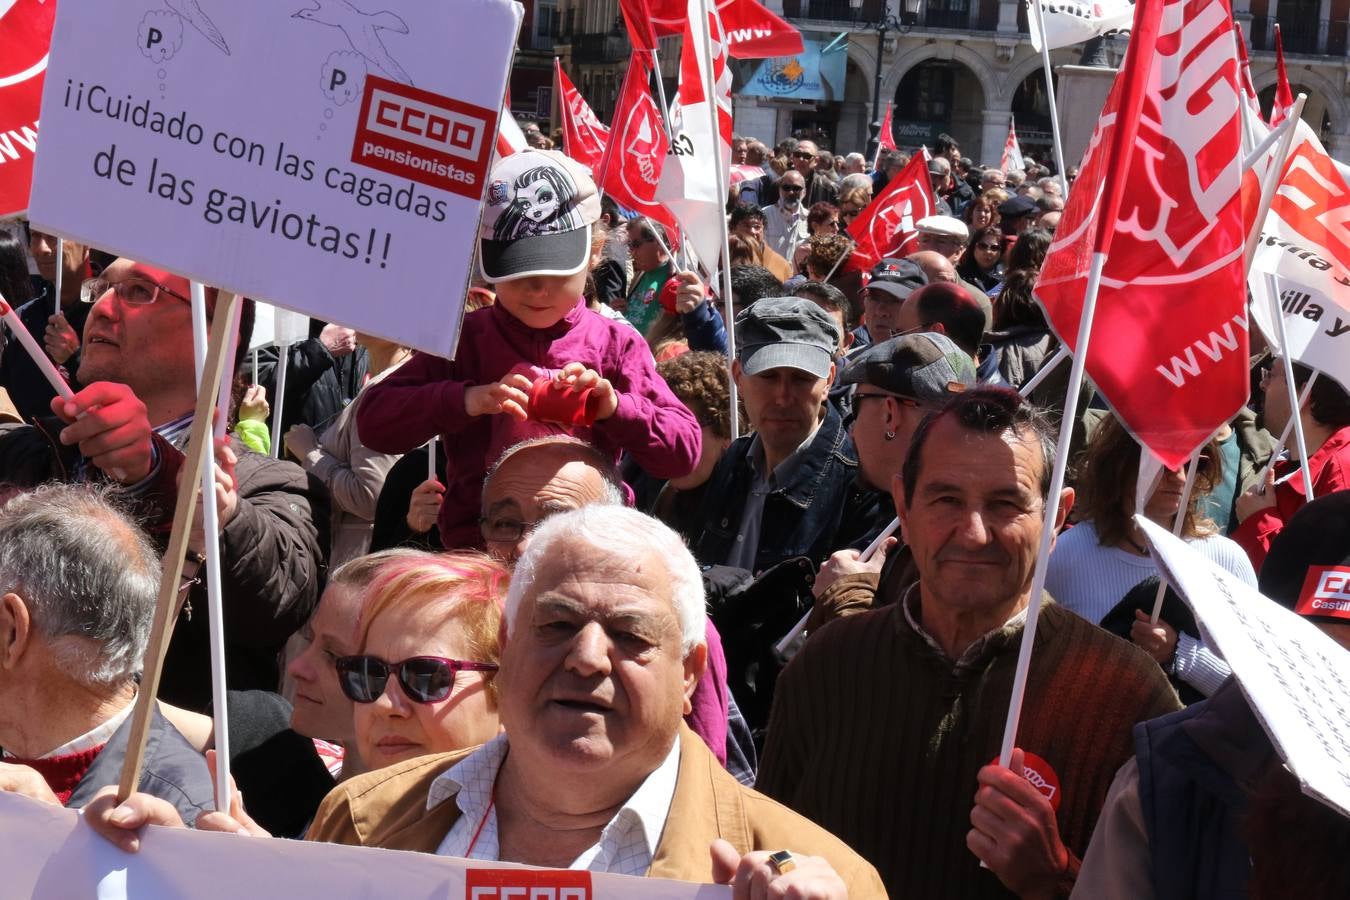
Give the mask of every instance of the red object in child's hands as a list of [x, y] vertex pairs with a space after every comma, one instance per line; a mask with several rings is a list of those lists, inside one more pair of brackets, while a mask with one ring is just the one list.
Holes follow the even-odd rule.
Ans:
[[593, 426], [596, 420], [596, 404], [592, 402], [593, 389], [589, 388], [577, 391], [549, 376], [542, 376], [535, 379], [530, 391], [529, 413], [531, 418], [538, 421], [559, 424], [565, 426]]
[[683, 283], [678, 277], [672, 277], [666, 281], [658, 295], [659, 303], [663, 310], [673, 315], [677, 313], [677, 294]]

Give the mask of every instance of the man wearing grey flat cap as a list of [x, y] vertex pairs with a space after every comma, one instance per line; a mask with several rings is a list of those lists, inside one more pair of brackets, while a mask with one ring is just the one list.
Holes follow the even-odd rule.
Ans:
[[754, 432], [733, 442], [713, 472], [702, 511], [703, 531], [690, 542], [703, 565], [727, 565], [758, 573], [790, 557], [806, 556], [818, 565], [831, 551], [860, 541], [881, 514], [882, 495], [857, 483], [857, 457], [840, 415], [825, 399], [835, 376], [834, 358], [841, 331], [830, 315], [809, 299], [775, 297], [758, 300], [735, 319], [737, 355], [731, 370]]

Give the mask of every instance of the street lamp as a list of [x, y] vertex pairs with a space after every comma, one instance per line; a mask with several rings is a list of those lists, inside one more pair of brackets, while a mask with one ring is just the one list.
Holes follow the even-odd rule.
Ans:
[[[880, 95], [886, 34], [890, 31], [909, 32], [917, 21], [922, 0], [900, 0], [902, 9], [899, 18], [889, 12], [889, 0], [883, 0], [881, 16], [877, 21], [856, 22], [859, 27], [878, 31], [878, 46], [873, 97], [872, 120], [869, 126], [870, 134], [867, 152], [868, 159], [875, 159], [879, 146], [881, 127]], [[849, 6], [854, 11], [855, 21], [866, 0], [849, 0]]]

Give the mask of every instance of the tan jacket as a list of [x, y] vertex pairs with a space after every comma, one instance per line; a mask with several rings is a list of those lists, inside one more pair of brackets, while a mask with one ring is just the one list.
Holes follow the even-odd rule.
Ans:
[[[678, 779], [667, 820], [647, 876], [699, 883], [712, 882], [710, 846], [715, 837], [726, 839], [742, 854], [757, 850], [789, 849], [798, 853], [826, 858], [848, 886], [850, 900], [883, 900], [888, 896], [875, 869], [837, 838], [778, 803], [741, 784], [724, 771], [699, 738], [682, 725]], [[432, 781], [473, 751], [423, 757], [359, 776], [337, 786], [323, 801], [307, 836], [308, 840], [434, 853], [460, 814], [457, 804], [449, 799], [428, 812], [426, 805]]]

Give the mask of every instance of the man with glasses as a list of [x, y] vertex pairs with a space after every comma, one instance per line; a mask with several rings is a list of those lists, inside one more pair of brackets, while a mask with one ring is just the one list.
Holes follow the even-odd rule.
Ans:
[[[834, 181], [826, 175], [816, 170], [817, 159], [819, 152], [817, 145], [809, 140], [803, 140], [798, 142], [795, 148], [791, 151], [790, 160], [794, 170], [802, 177], [805, 188], [805, 195], [800, 200], [807, 208], [821, 201], [834, 203], [837, 198], [837, 187]], [[776, 190], [770, 201], [777, 201]]]
[[919, 265], [909, 259], [882, 259], [871, 271], [870, 278], [863, 292], [864, 323], [854, 331], [854, 346], [859, 349], [888, 340], [900, 331], [899, 312], [904, 301], [909, 295], [929, 282], [929, 278]]
[[[889, 493], [898, 478], [913, 435], [923, 418], [953, 397], [976, 386], [976, 372], [971, 358], [941, 333], [923, 332], [895, 337], [853, 355], [840, 377], [841, 385], [853, 385], [852, 410], [847, 423], [859, 460], [858, 480], [869, 489]], [[894, 542], [863, 563], [856, 548], [837, 551], [821, 565], [812, 589], [816, 601], [808, 626], [808, 634], [835, 618], [871, 609], [881, 580], [886, 579], [886, 596], [893, 596], [915, 579], [912, 560], [903, 546], [896, 550]], [[892, 504], [885, 503], [887, 516]]]
[[[196, 399], [191, 314], [187, 279], [133, 260], [118, 259], [97, 279], [82, 286], [82, 299], [92, 304], [85, 327], [78, 379], [84, 386], [71, 401], [53, 400], [51, 416], [28, 426], [0, 425], [0, 470], [7, 481], [26, 488], [49, 481], [108, 482], [137, 508], [141, 524], [161, 541], [167, 540]], [[296, 465], [254, 454], [233, 439], [217, 450], [217, 506], [222, 533], [226, 660], [232, 688], [274, 690], [280, 677], [276, 656], [289, 636], [304, 622], [316, 599], [323, 553], [316, 523], [328, 521], [325, 491]], [[184, 602], [165, 661], [160, 699], [191, 709], [204, 710], [212, 698], [205, 593], [199, 574], [205, 545], [198, 526], [189, 542], [189, 559], [184, 568]], [[252, 305], [245, 300], [235, 366], [243, 359], [252, 329]], [[208, 318], [213, 310], [215, 290], [207, 288]]]
[[624, 313], [629, 322], [644, 336], [651, 324], [661, 312], [659, 297], [661, 289], [674, 273], [673, 263], [666, 250], [669, 246], [667, 233], [661, 224], [644, 217], [631, 222], [628, 227], [628, 242], [629, 256], [633, 266], [634, 282], [628, 293]]
[[801, 202], [805, 189], [805, 180], [799, 172], [793, 170], [785, 173], [778, 182], [778, 203], [761, 208], [765, 221], [764, 239], [767, 245], [786, 260], [793, 259], [796, 249], [809, 235], [807, 216], [807, 207]]

